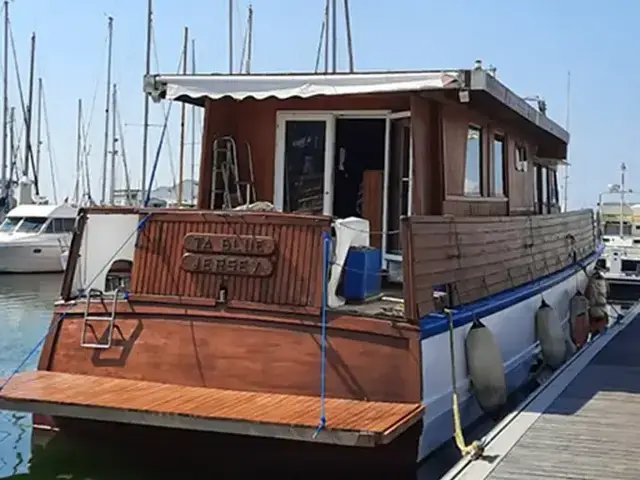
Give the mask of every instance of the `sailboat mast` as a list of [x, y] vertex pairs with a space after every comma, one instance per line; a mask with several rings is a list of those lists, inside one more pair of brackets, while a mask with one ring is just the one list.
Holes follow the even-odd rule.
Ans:
[[344, 12], [346, 28], [347, 43], [349, 62], [349, 72], [353, 73], [355, 69], [354, 62], [353, 48], [351, 30], [350, 14], [349, 5], [349, 0], [344, 0]]
[[332, 0], [332, 13], [331, 11], [332, 17], [332, 73], [337, 73], [337, 4], [336, 0]]
[[[563, 211], [567, 212], [568, 206], [568, 184], [569, 174], [568, 151], [567, 153], [567, 162], [564, 167], [563, 186]], [[571, 88], [571, 73], [569, 70], [567, 77], [567, 97], [566, 122], [566, 130], [569, 131], [570, 125], [570, 110]]]
[[82, 154], [82, 100], [78, 98], [77, 109], [77, 129], [76, 162], [76, 179], [74, 191], [74, 204], [79, 207], [81, 202], [80, 191], [81, 176]]
[[11, 181], [13, 180], [13, 175], [15, 160], [15, 107], [11, 107], [10, 111], [9, 130], [9, 154], [10, 160], [9, 175], [8, 180]]
[[42, 108], [43, 94], [43, 82], [41, 76], [38, 79], [38, 88], [37, 111], [36, 138], [36, 150], [35, 171], [35, 175], [38, 179], [40, 176], [40, 170], [41, 148], [42, 144], [41, 131]]
[[[178, 189], [178, 206], [181, 208], [183, 201], [184, 164], [185, 144], [185, 126], [186, 106], [184, 102], [182, 102], [181, 109], [180, 138], [179, 168]], [[182, 58], [182, 71], [183, 75], [187, 75], [188, 53], [188, 42], [189, 34], [188, 27], [184, 27], [184, 38]]]
[[233, 0], [228, 0], [228, 45], [229, 67], [229, 74], [233, 74], [233, 56], [234, 52], [233, 45]]
[[116, 114], [117, 110], [117, 86], [114, 82], [113, 86], [112, 99], [112, 113], [111, 115], [112, 123], [111, 127], [112, 131], [111, 154], [110, 183], [110, 191], [109, 200], [111, 205], [115, 205], [116, 176], [116, 162], [118, 150], [117, 145], [118, 139], [116, 135], [117, 123], [117, 118]]
[[[29, 164], [32, 157], [31, 133], [32, 121], [33, 98], [34, 69], [36, 36], [35, 33], [32, 33], [31, 42], [30, 71], [29, 78], [28, 103], [26, 108], [25, 131], [25, 149], [23, 175], [28, 178], [29, 173]], [[37, 189], [37, 182], [36, 184], [36, 191]]]
[[[192, 105], [191, 108], [191, 163], [190, 167], [191, 175], [190, 203], [193, 204], [195, 195], [195, 184], [194, 186], [195, 178], [195, 166], [196, 158], [195, 153], [196, 131], [195, 127], [196, 125], [196, 107]], [[192, 60], [191, 65], [191, 73], [195, 75], [196, 71], [196, 64], [195, 39], [192, 39], [191, 56]]]
[[[142, 153], [141, 192], [140, 201], [142, 202], [146, 197], [146, 179], [147, 167], [148, 145], [149, 115], [149, 96], [144, 94], [143, 140]], [[153, 13], [153, 0], [148, 0], [147, 13], [146, 51], [145, 66], [145, 75], [149, 76], [151, 68], [151, 49], [152, 35]]]
[[250, 74], [251, 72], [252, 51], [253, 35], [253, 9], [252, 5], [249, 5], [248, 10], [248, 27], [247, 43], [248, 41], [247, 49], [246, 66], [245, 73]]
[[107, 67], [106, 90], [105, 115], [104, 132], [104, 139], [102, 173], [102, 181], [101, 204], [105, 205], [106, 199], [107, 169], [109, 138], [109, 114], [111, 99], [111, 72], [112, 50], [113, 22], [113, 17], [109, 16], [108, 19], [108, 46]]
[[9, 0], [4, 0], [4, 40], [3, 63], [3, 131], [2, 154], [2, 166], [0, 174], [0, 180], [2, 183], [2, 191], [3, 195], [8, 195], [7, 173], [8, 165], [8, 157], [7, 153], [8, 147], [8, 123], [9, 119], [8, 92], [8, 65], [9, 53], [8, 49], [9, 41]]
[[619, 231], [620, 237], [624, 237], [624, 216], [625, 194], [625, 173], [627, 168], [624, 162], [621, 165], [621, 177], [620, 190], [621, 194], [620, 201], [620, 210], [619, 227]]
[[329, 71], [329, 36], [331, 28], [330, 21], [330, 5], [331, 0], [326, 0], [324, 16], [325, 29], [324, 46], [324, 72], [326, 75]]

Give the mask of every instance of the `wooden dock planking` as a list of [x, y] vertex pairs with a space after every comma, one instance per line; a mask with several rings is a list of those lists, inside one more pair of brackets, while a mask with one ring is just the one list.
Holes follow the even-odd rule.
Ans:
[[582, 353], [555, 378], [546, 387], [523, 411], [516, 413], [489, 441], [484, 455], [492, 460], [463, 461], [443, 478], [449, 480], [521, 480], [538, 478], [572, 480], [637, 480], [640, 476], [640, 461], [637, 456], [640, 445], [639, 424], [636, 420], [640, 405], [640, 355], [637, 345], [640, 334], [640, 307], [637, 303], [624, 320], [622, 328], [608, 332]]
[[[42, 371], [17, 374], [0, 392], [0, 404], [3, 408], [32, 411], [48, 414], [46, 406], [56, 405], [56, 415], [98, 420], [105, 420], [104, 410], [110, 410], [109, 420], [118, 422], [118, 412], [127, 412], [127, 423], [154, 424], [147, 419], [137, 419], [130, 413], [153, 414], [160, 416], [188, 417], [201, 421], [224, 421], [246, 424], [270, 425], [302, 430], [296, 433], [296, 438], [309, 440], [318, 425], [320, 412], [320, 401], [318, 397], [227, 390], [211, 388], [195, 387], [131, 380]], [[332, 443], [353, 442], [353, 436], [348, 440], [330, 439], [331, 432], [353, 433], [360, 437], [370, 437], [356, 444], [370, 445], [387, 443], [419, 420], [423, 411], [422, 404], [371, 402], [347, 399], [327, 398], [325, 404], [327, 423], [326, 432], [317, 440]], [[203, 425], [197, 429], [217, 431], [215, 425]], [[240, 430], [234, 433], [251, 433]]]

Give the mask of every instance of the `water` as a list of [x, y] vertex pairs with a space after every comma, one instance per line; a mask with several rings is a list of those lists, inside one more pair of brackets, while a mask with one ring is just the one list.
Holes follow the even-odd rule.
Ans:
[[[155, 456], [141, 447], [129, 455], [109, 450], [104, 444], [88, 443], [77, 444], [58, 436], [43, 445], [36, 437], [32, 438], [32, 428], [31, 416], [23, 413], [0, 411], [0, 478], [23, 479], [105, 480], [179, 478], [246, 478], [241, 474], [222, 474], [203, 471], [203, 465], [215, 471], [215, 466], [209, 461], [211, 453], [205, 450], [203, 463], [178, 463], [182, 460]], [[0, 379], [9, 376], [18, 365], [33, 349], [49, 328], [52, 306], [59, 293], [61, 275], [0, 275]], [[452, 442], [443, 447], [422, 464], [417, 474], [419, 480], [437, 480], [460, 459], [459, 454]], [[487, 419], [465, 432], [468, 443], [486, 434], [496, 423]], [[361, 471], [356, 474], [364, 478], [416, 479], [416, 473], [403, 475]], [[34, 370], [39, 356], [39, 348], [25, 364], [24, 369]], [[318, 469], [311, 465], [307, 472], [294, 478], [315, 478]], [[513, 397], [510, 402], [512, 407], [522, 400], [528, 391], [523, 391]], [[285, 466], [282, 471], [269, 473], [276, 475], [289, 474]], [[337, 465], [332, 475], [336, 476], [344, 472]]]

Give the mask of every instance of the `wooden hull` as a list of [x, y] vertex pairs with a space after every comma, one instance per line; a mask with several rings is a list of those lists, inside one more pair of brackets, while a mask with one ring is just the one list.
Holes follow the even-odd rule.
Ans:
[[[40, 430], [58, 430], [79, 438], [103, 438], [108, 430], [116, 445], [135, 436], [138, 443], [161, 439], [173, 449], [179, 436], [188, 454], [195, 444], [218, 445], [223, 458], [243, 452], [259, 452], [264, 461], [284, 465], [291, 454], [302, 462], [338, 461], [366, 465], [376, 459], [383, 463], [411, 465], [415, 464], [423, 412], [421, 401], [418, 329], [405, 323], [337, 315], [329, 317], [325, 391], [321, 390], [320, 318], [312, 316], [277, 316], [230, 310], [194, 303], [134, 297], [119, 303], [111, 349], [95, 349], [81, 346], [85, 303], [58, 305], [40, 360], [39, 371], [17, 375], [2, 392], [1, 408], [38, 412], [35, 422]], [[104, 342], [107, 321], [88, 321], [87, 340], [97, 343]], [[112, 302], [93, 302], [90, 310], [95, 317], [105, 313]], [[318, 430], [324, 406], [325, 426]]]

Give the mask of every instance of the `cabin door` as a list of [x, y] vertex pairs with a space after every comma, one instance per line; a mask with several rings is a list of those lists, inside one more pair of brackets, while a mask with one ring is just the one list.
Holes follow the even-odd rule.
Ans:
[[335, 119], [334, 115], [322, 113], [277, 113], [277, 135], [274, 182], [274, 204], [280, 211], [331, 215], [333, 198], [333, 176], [332, 178], [334, 155]]
[[384, 182], [383, 213], [383, 229], [385, 233], [382, 240], [382, 245], [385, 261], [399, 262], [402, 258], [402, 247], [400, 231], [400, 218], [404, 215], [412, 215], [412, 202], [413, 158], [410, 111], [388, 114], [386, 121]]

